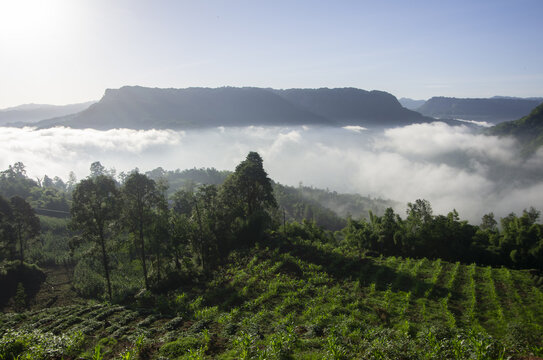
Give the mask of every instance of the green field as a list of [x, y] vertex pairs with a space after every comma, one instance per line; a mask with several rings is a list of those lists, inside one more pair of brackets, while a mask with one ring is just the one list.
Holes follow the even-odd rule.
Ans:
[[20, 359], [48, 358], [59, 359], [178, 359], [459, 359], [536, 359], [543, 354], [543, 291], [536, 286], [529, 272], [432, 260], [389, 257], [361, 257], [337, 247], [298, 240], [271, 247], [260, 247], [230, 254], [227, 266], [221, 267], [208, 277], [195, 279], [182, 290], [163, 295], [139, 294], [135, 303], [128, 306], [91, 303], [39, 309], [20, 313], [3, 313], [0, 317], [1, 348], [6, 355], [11, 347], [22, 349]]

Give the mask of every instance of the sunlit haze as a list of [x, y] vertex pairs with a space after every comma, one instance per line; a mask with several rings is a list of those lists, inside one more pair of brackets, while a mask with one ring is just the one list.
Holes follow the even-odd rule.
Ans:
[[425, 99], [432, 96], [485, 97], [496, 95], [521, 96], [541, 96], [543, 92], [543, 24], [540, 20], [543, 7], [542, 1], [391, 1], [381, 2], [359, 1], [330, 2], [318, 1], [133, 1], [5, 0], [0, 3], [0, 109], [25, 103], [65, 104], [100, 99], [105, 89], [131, 85], [182, 88], [192, 86], [251, 86], [281, 88], [350, 87], [388, 91], [398, 97]]

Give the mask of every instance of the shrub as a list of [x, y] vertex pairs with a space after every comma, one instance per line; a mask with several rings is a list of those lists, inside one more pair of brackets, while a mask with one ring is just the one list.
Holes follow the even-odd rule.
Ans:
[[204, 339], [198, 337], [192, 336], [188, 336], [166, 344], [161, 347], [159, 351], [161, 355], [171, 359], [175, 359], [184, 355], [190, 350], [196, 350], [201, 346], [205, 345]]

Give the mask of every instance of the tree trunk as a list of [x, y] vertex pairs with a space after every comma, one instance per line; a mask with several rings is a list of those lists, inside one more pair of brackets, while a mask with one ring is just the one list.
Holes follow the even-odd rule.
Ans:
[[195, 202], [195, 208], [197, 213], [198, 221], [200, 232], [199, 236], [200, 240], [199, 242], [200, 252], [200, 256], [202, 263], [202, 268], [205, 273], [206, 271], [206, 261], [204, 252], [205, 252], [204, 248], [203, 239], [203, 229], [199, 208], [197, 202]]
[[148, 276], [146, 262], [145, 245], [144, 241], [143, 226], [143, 218], [142, 216], [140, 223], [139, 234], [141, 250], [141, 254], [143, 271], [144, 275], [145, 287], [148, 291], [149, 287], [148, 280]]
[[19, 242], [20, 250], [19, 248], [20, 263], [22, 267], [24, 260], [24, 245], [21, 227], [19, 224], [17, 227], [17, 234]]
[[109, 300], [111, 301], [112, 299], [112, 295], [110, 278], [108, 260], [107, 262], [107, 257], [105, 245], [105, 241], [103, 231], [101, 228], [100, 233], [100, 240], [102, 252], [102, 258], [104, 266], [107, 283]]
[[158, 248], [157, 251], [157, 277], [159, 283], [161, 280], [161, 261], [160, 252], [160, 248]]

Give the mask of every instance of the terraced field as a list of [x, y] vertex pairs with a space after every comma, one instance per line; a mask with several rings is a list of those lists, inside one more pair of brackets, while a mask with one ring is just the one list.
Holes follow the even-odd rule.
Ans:
[[330, 247], [302, 242], [282, 249], [254, 249], [249, 253], [231, 255], [229, 266], [222, 268], [206, 281], [186, 290], [162, 296], [144, 295], [131, 307], [98, 303], [49, 308], [21, 313], [5, 313], [0, 316], [1, 350], [19, 347], [21, 358], [42, 358], [129, 359], [133, 358], [252, 359], [350, 359], [499, 359], [543, 356], [543, 291], [536, 286], [529, 272], [424, 259], [356, 257], [346, 252]]

